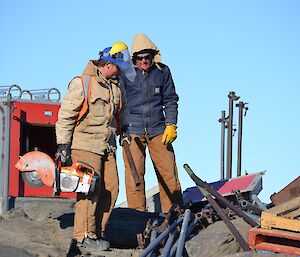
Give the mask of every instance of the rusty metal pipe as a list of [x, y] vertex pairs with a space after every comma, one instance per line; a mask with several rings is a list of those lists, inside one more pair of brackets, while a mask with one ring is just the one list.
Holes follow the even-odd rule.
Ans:
[[251, 211], [255, 214], [260, 216], [262, 212], [262, 210], [258, 207], [246, 200], [241, 200], [239, 203], [243, 209], [246, 209]]
[[236, 239], [239, 243], [242, 248], [246, 251], [251, 251], [250, 247], [248, 245], [236, 228], [225, 214], [223, 211], [213, 198], [211, 194], [209, 194], [205, 196], [209, 202], [215, 210], [219, 216], [223, 221], [228, 228], [232, 234]]
[[219, 201], [227, 207], [228, 207], [235, 213], [240, 217], [242, 217], [247, 223], [253, 227], [258, 226], [258, 224], [252, 219], [242, 212], [242, 210], [241, 210], [230, 202], [220, 194], [209, 186], [208, 184], [203, 181], [198, 177], [197, 177], [191, 169], [188, 164], [183, 164], [184, 168], [191, 178], [195, 183], [198, 187], [200, 191], [203, 189], [205, 190], [217, 198], [218, 202]]
[[130, 150], [129, 143], [128, 144], [127, 140], [123, 140], [122, 145], [124, 149], [130, 168], [136, 187], [139, 187], [141, 185], [141, 181], [140, 181], [138, 173], [134, 162], [132, 154]]

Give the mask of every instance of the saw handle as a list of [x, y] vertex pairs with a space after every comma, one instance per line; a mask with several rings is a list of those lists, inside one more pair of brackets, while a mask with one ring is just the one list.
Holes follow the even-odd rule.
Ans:
[[90, 165], [81, 161], [79, 161], [74, 164], [75, 165], [75, 169], [91, 175], [92, 176], [94, 176], [95, 171], [93, 167]]

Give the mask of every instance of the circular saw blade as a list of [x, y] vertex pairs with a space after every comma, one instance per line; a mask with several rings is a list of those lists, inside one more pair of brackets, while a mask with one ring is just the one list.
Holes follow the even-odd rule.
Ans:
[[43, 186], [44, 186], [44, 184], [36, 171], [31, 171], [33, 172], [22, 172], [22, 177], [23, 181], [31, 187], [35, 188], [39, 188]]

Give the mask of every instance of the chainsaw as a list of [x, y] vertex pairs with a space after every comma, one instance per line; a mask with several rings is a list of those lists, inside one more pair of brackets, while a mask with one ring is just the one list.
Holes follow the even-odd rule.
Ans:
[[22, 175], [23, 181], [33, 187], [39, 187], [45, 185], [53, 188], [54, 195], [58, 195], [62, 192], [75, 192], [88, 194], [88, 193], [100, 190], [100, 185], [101, 181], [100, 176], [96, 175], [93, 167], [83, 162], [79, 161], [67, 167], [62, 167], [59, 159], [53, 160], [51, 157], [44, 153], [39, 151], [33, 151], [27, 153], [19, 158], [19, 159], [15, 166], [19, 170], [26, 175]]

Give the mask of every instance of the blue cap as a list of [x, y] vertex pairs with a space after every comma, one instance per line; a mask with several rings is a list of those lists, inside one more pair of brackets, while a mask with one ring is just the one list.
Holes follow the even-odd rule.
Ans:
[[112, 47], [107, 47], [100, 52], [100, 58], [98, 59], [104, 60], [108, 62], [115, 63], [113, 64], [119, 65], [123, 63], [124, 61], [122, 53], [118, 53], [115, 55], [111, 56], [110, 53], [109, 53]]

